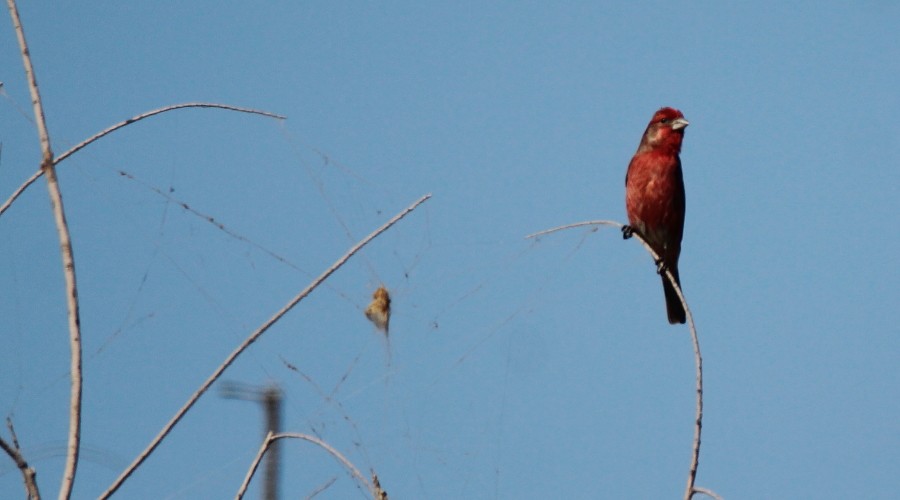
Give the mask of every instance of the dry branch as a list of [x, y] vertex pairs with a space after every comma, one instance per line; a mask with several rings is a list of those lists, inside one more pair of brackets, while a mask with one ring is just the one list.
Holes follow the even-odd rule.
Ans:
[[256, 455], [251, 463], [247, 473], [235, 497], [238, 500], [242, 499], [253, 476], [258, 468], [265, 453], [273, 441], [274, 432], [270, 430], [265, 437], [261, 446]]
[[693, 490], [694, 492], [706, 495], [716, 500], [723, 500], [721, 496], [717, 494], [713, 491], [706, 488], [694, 487]]
[[243, 343], [238, 346], [175, 414], [148, 446], [99, 498], [104, 499], [115, 493], [125, 480], [142, 464], [187, 412], [234, 361], [241, 354], [267, 330], [289, 311], [314, 290], [332, 274], [346, 263], [351, 257], [372, 240], [388, 229], [431, 197], [428, 193], [396, 215], [383, 225], [361, 240], [324, 272], [293, 298], [280, 310], [248, 336]]
[[27, 500], [40, 500], [40, 495], [36, 479], [36, 473], [34, 469], [28, 465], [22, 454], [11, 420], [7, 417], [7, 426], [10, 432], [12, 442], [12, 446], [0, 437], [0, 446], [8, 455], [13, 461], [22, 474]]
[[300, 433], [285, 433], [275, 434], [270, 431], [264, 440], [257, 454], [249, 468], [247, 474], [238, 491], [235, 498], [238, 500], [242, 499], [264, 455], [272, 443], [278, 440], [287, 438], [304, 440], [317, 445], [325, 450], [340, 462], [363, 487], [370, 492], [373, 498], [378, 498], [378, 493], [381, 487], [376, 488], [374, 484], [369, 482], [351, 462], [339, 452], [327, 443], [313, 436]]
[[70, 390], [69, 425], [66, 460], [59, 495], [60, 500], [70, 499], [77, 468], [80, 445], [82, 386], [82, 358], [79, 308], [75, 267], [72, 245], [64, 210], [61, 191], [56, 174], [49, 133], [47, 128], [38, 86], [23, 28], [20, 19], [15, 0], [7, 0], [8, 7], [17, 36], [30, 93], [42, 152], [42, 158], [40, 170], [46, 177], [50, 199], [58, 234], [66, 286], [66, 295], [71, 355], [70, 366], [71, 386]]
[[[115, 124], [99, 132], [60, 155], [53, 162], [55, 166], [80, 150], [101, 138], [121, 128], [141, 120], [170, 111], [187, 108], [215, 108], [238, 112], [253, 114], [279, 119], [285, 119], [286, 117], [265, 111], [222, 104], [212, 103], [195, 102], [172, 105], [146, 112]], [[0, 216], [4, 213], [19, 196], [45, 172], [40, 169], [16, 189], [6, 202], [0, 206]]]
[[82, 387], [82, 360], [80, 318], [74, 255], [56, 170], [56, 165], [78, 151], [104, 136], [137, 121], [169, 111], [186, 108], [217, 108], [266, 116], [281, 119], [285, 117], [268, 112], [214, 103], [187, 103], [169, 106], [144, 113], [114, 125], [98, 133], [55, 158], [52, 149], [39, 90], [28, 47], [15, 0], [6, 0], [17, 36], [30, 93], [42, 152], [41, 167], [16, 190], [0, 208], [0, 215], [5, 212], [18, 197], [41, 176], [46, 176], [49, 194], [59, 237], [65, 278], [71, 355], [71, 390], [69, 410], [70, 416], [66, 461], [59, 493], [59, 499], [68, 499], [71, 495], [77, 469], [80, 446]]
[[[701, 492], [705, 493], [709, 490], [694, 487], [698, 467], [701, 438], [703, 406], [703, 390], [702, 359], [698, 337], [692, 315], [682, 291], [669, 269], [665, 269], [665, 277], [673, 286], [686, 313], [687, 319], [691, 334], [695, 360], [696, 384], [696, 408], [693, 444], [686, 489], [684, 495], [684, 500], [690, 500], [695, 492]], [[565, 225], [549, 229], [528, 235], [527, 239], [535, 238], [562, 230], [578, 227], [603, 225], [617, 227], [621, 229], [626, 226], [618, 222], [609, 220], [594, 220]], [[660, 257], [638, 232], [634, 232], [633, 236], [640, 242], [651, 256], [654, 262], [660, 262]]]

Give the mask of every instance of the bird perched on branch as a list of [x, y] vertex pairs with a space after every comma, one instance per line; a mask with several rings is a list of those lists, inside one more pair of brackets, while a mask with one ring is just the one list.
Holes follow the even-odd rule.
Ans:
[[678, 261], [680, 255], [685, 213], [685, 194], [681, 162], [679, 156], [685, 129], [689, 123], [679, 110], [667, 107], [658, 110], [653, 116], [645, 131], [638, 148], [629, 165], [626, 177], [626, 207], [630, 225], [622, 229], [625, 238], [630, 237], [632, 231], [639, 233], [661, 258], [657, 263], [662, 278], [669, 324], [686, 323], [686, 313], [677, 294], [665, 274], [667, 268], [679, 284]]

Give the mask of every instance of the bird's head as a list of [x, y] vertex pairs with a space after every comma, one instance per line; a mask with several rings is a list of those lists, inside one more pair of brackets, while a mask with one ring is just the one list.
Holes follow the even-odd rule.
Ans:
[[655, 113], [647, 127], [638, 150], [640, 152], [660, 148], [670, 150], [677, 154], [680, 150], [685, 128], [690, 124], [684, 117], [681, 111], [670, 107], [665, 107], [660, 109]]

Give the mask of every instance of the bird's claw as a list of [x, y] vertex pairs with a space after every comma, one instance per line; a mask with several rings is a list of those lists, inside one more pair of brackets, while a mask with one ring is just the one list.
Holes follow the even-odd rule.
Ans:
[[664, 263], [662, 259], [657, 259], [655, 263], [657, 267], [657, 273], [661, 275], [664, 275], [668, 269], [668, 267], [665, 262]]
[[623, 225], [621, 229], [623, 237], [626, 240], [632, 237], [635, 231], [633, 227], [629, 225]]

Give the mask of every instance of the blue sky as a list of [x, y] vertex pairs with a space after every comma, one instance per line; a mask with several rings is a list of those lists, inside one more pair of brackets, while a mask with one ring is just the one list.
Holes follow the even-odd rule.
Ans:
[[[85, 361], [84, 450], [75, 497], [92, 499], [105, 489], [234, 347], [357, 241], [426, 192], [434, 197], [364, 250], [250, 348], [223, 378], [250, 384], [277, 383], [285, 393], [285, 430], [318, 434], [365, 471], [375, 470], [392, 498], [673, 498], [683, 490], [690, 457], [693, 411], [693, 360], [687, 328], [667, 325], [659, 278], [642, 248], [611, 230], [575, 229], [530, 242], [523, 236], [549, 227], [590, 219], [624, 219], [624, 170], [652, 113], [663, 105], [678, 107], [690, 121], [682, 154], [687, 194], [687, 217], [680, 269], [686, 295], [698, 325], [705, 364], [705, 412], [698, 484], [730, 498], [893, 498], [900, 489], [900, 335], [894, 316], [900, 297], [900, 216], [899, 7], [892, 2], [674, 3], [421, 3], [178, 2], [20, 5], [57, 154], [115, 122], [167, 104], [205, 100], [286, 114], [286, 122], [214, 110], [182, 110], [134, 124], [82, 151], [58, 167], [73, 237], [81, 298]], [[58, 245], [43, 179], [0, 218], [0, 410], [11, 417], [45, 496], [54, 496], [61, 476], [66, 429], [68, 346]], [[252, 403], [222, 399], [216, 389], [207, 394], [120, 491], [122, 498], [220, 498], [233, 496], [261, 440], [261, 411]], [[39, 150], [14, 33], [5, 21], [0, 39], [0, 198], [4, 199], [39, 166]], [[364, 498], [364, 494], [326, 453], [293, 441], [284, 447], [283, 495], [296, 499], [337, 478], [318, 498]], [[389, 345], [362, 314], [372, 293], [381, 283], [392, 291], [394, 308]], [[19, 473], [5, 457], [0, 463], [1, 496], [22, 494]], [[180, 207], [179, 202], [216, 219], [241, 240]]]

